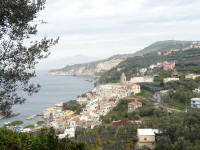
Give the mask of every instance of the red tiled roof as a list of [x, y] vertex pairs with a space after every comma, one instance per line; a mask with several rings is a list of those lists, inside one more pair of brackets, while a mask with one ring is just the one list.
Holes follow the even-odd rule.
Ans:
[[137, 100], [137, 98], [133, 97], [127, 97], [128, 100]]

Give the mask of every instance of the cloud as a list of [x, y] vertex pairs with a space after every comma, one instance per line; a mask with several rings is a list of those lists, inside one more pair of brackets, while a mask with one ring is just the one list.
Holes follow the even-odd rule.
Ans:
[[76, 55], [84, 55], [97, 58], [108, 57], [115, 54], [123, 53], [134, 52], [156, 41], [173, 39], [174, 40], [198, 40], [199, 35], [200, 17], [199, 9], [200, 5], [200, 0], [161, 0], [163, 1], [155, 0], [78, 0], [68, 1], [64, 0], [52, 1], [47, 1], [46, 9], [39, 14], [39, 18], [41, 18], [48, 22], [48, 24], [39, 25], [39, 32], [38, 36], [60, 37], [60, 41], [58, 45], [52, 49], [52, 56], [49, 57], [48, 61], [53, 61], [60, 58]]

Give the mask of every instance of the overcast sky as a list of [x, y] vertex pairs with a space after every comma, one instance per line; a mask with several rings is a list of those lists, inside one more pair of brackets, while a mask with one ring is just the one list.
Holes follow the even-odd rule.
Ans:
[[62, 67], [68, 64], [79, 63], [99, 59], [106, 58], [115, 54], [132, 53], [143, 48], [156, 41], [165, 40], [199, 40], [200, 30], [200, 0], [47, 0], [46, 8], [40, 13], [39, 18], [44, 20], [49, 23], [39, 26], [39, 36], [46, 36], [55, 38], [59, 36], [60, 38], [58, 45], [52, 48], [50, 57], [46, 60], [41, 62], [38, 67], [41, 69], [45, 68], [49, 69]]

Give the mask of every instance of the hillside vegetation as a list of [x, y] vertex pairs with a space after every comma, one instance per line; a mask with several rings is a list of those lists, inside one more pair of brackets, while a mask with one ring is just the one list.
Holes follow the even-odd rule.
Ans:
[[182, 51], [175, 52], [170, 55], [164, 56], [166, 55], [159, 55], [155, 52], [149, 53], [142, 56], [139, 56], [127, 58], [127, 59], [114, 68], [104, 73], [101, 77], [99, 81], [100, 83], [117, 82], [119, 81], [120, 76], [123, 72], [127, 75], [128, 79], [129, 79], [138, 72], [138, 70], [145, 67], [149, 67], [152, 64], [156, 64], [157, 62], [166, 61], [171, 61], [175, 60], [176, 62], [176, 70], [180, 72], [187, 73], [200, 73], [200, 49], [189, 49], [191, 50], [184, 51], [180, 50]]
[[[156, 42], [145, 48], [135, 53], [127, 54], [115, 55], [107, 59], [102, 60], [89, 63], [79, 64], [71, 65], [67, 65], [66, 67], [49, 71], [50, 74], [62, 75], [66, 75], [85, 76], [92, 76], [92, 77], [96, 76], [100, 76], [101, 74], [114, 68], [122, 62], [129, 58], [137, 56], [141, 56], [148, 53], [160, 51], [162, 52], [167, 50], [169, 49], [173, 49], [177, 48], [180, 49], [188, 46], [193, 42], [191, 41], [176, 41], [170, 40], [168, 41], [162, 41]], [[141, 57], [137, 58], [140, 59], [140, 58]]]

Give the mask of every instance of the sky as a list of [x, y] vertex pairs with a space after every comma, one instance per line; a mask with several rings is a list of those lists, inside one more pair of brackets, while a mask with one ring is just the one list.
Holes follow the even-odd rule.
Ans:
[[75, 64], [97, 60], [109, 57], [116, 54], [133, 53], [157, 41], [168, 40], [199, 40], [200, 30], [199, 31], [200, 23], [200, 0], [47, 0], [45, 9], [38, 14], [38, 19], [42, 19], [49, 23], [38, 25], [38, 37], [44, 37], [44, 36], [53, 38], [60, 37], [59, 43], [51, 49], [51, 55], [45, 60], [39, 63], [38, 68], [41, 69], [48, 69], [61, 68], [69, 64]]

